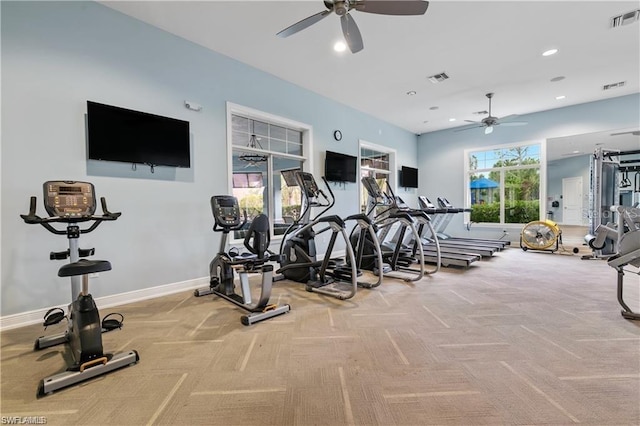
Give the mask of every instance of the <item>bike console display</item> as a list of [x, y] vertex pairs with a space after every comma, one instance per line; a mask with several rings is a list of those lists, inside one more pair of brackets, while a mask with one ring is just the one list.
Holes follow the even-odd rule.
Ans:
[[52, 217], [77, 218], [91, 216], [95, 213], [96, 207], [96, 200], [94, 186], [90, 182], [68, 181], [46, 181], [43, 186], [45, 208], [48, 214]]
[[211, 197], [211, 206], [215, 221], [218, 226], [225, 228], [233, 228], [239, 226], [241, 222], [241, 217], [239, 205], [237, 200], [234, 196], [221, 195]]

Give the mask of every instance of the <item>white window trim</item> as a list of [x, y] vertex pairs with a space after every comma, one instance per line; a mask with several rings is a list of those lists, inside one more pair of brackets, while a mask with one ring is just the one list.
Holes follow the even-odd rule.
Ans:
[[[227, 176], [227, 194], [233, 194], [233, 181], [231, 176], [233, 168], [233, 156], [232, 154], [234, 149], [243, 149], [243, 146], [233, 145], [232, 136], [232, 115], [239, 115], [255, 120], [262, 121], [300, 131], [302, 132], [302, 156], [283, 153], [273, 152], [270, 154], [283, 157], [301, 160], [303, 165], [303, 171], [309, 172], [313, 173], [313, 128], [311, 125], [286, 118], [241, 105], [230, 102], [226, 102], [226, 114]], [[274, 217], [273, 207], [273, 203], [269, 202], [269, 212], [265, 212], [270, 218]], [[270, 184], [268, 190], [268, 196], [270, 201], [273, 199], [273, 188]], [[271, 173], [273, 169], [272, 159], [270, 155], [268, 165], [268, 172]], [[242, 240], [234, 239], [232, 235], [229, 244], [238, 244]], [[271, 238], [274, 241], [281, 239], [281, 235], [276, 236], [272, 235]]]
[[[488, 151], [496, 149], [507, 149], [535, 145], [540, 145], [540, 162], [539, 167], [540, 185], [539, 192], [540, 196], [539, 203], [539, 218], [543, 220], [546, 218], [547, 180], [547, 139], [540, 140], [524, 141], [522, 142], [493, 145], [464, 149], [464, 167], [463, 174], [465, 207], [469, 208], [471, 204], [469, 157], [471, 152], [475, 152]], [[499, 223], [483, 223], [482, 226], [493, 227], [502, 227], [513, 224]], [[510, 166], [502, 168], [505, 170], [515, 170], [531, 167], [525, 166]], [[464, 212], [464, 224], [470, 223], [470, 212]], [[473, 172], [482, 172], [494, 169], [478, 169]], [[504, 213], [501, 209], [500, 217], [502, 223], [504, 220]], [[505, 187], [501, 176], [501, 188]]]
[[[397, 158], [397, 150], [389, 147], [377, 144], [361, 139], [359, 139], [358, 156], [358, 176], [361, 176], [361, 151], [363, 147], [384, 153], [389, 154], [389, 183], [394, 193], [397, 193], [397, 168], [396, 164]], [[366, 204], [366, 200], [359, 199], [358, 207]], [[373, 169], [369, 169], [376, 171], [385, 172], [385, 170]], [[358, 189], [358, 197], [361, 198], [361, 191]]]

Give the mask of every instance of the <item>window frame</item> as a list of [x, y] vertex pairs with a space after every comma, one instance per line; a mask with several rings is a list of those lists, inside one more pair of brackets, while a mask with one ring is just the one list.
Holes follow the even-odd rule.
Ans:
[[[267, 167], [268, 185], [267, 189], [268, 205], [268, 211], [264, 213], [270, 218], [270, 237], [272, 241], [282, 240], [282, 235], [274, 235], [274, 224], [272, 219], [275, 215], [273, 201], [274, 196], [273, 179], [273, 156], [294, 159], [302, 162], [302, 171], [312, 172], [313, 158], [313, 129], [311, 125], [241, 105], [226, 101], [226, 134], [227, 156], [227, 194], [233, 194], [233, 153], [234, 149], [263, 153], [268, 156]], [[282, 127], [298, 130], [302, 133], [302, 156], [267, 150], [253, 149], [233, 144], [233, 128], [232, 115], [236, 115]], [[229, 241], [230, 245], [242, 243], [242, 239], [235, 239], [231, 233]]]
[[[520, 142], [470, 148], [464, 150], [464, 169], [463, 174], [465, 207], [471, 209], [471, 200], [470, 177], [472, 173], [487, 173], [491, 171], [501, 171], [500, 186], [500, 223], [486, 222], [481, 222], [481, 226], [494, 227], [514, 226], [519, 224], [505, 222], [505, 199], [504, 195], [505, 187], [504, 176], [503, 172], [514, 170], [536, 168], [529, 165], [508, 166], [502, 167], [470, 170], [470, 157], [471, 153], [498, 150], [498, 149], [505, 150], [530, 146], [539, 146], [540, 150], [540, 161], [538, 165], [540, 184], [539, 193], [539, 217], [535, 220], [543, 220], [546, 218], [547, 168], [547, 139], [540, 139]], [[470, 223], [471, 212], [464, 212], [464, 224]]]

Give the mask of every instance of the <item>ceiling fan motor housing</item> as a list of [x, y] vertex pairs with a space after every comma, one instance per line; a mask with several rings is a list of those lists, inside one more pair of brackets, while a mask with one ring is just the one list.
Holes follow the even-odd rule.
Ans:
[[344, 1], [338, 1], [334, 2], [334, 11], [338, 16], [342, 16], [347, 14], [349, 9], [349, 2], [346, 0]]

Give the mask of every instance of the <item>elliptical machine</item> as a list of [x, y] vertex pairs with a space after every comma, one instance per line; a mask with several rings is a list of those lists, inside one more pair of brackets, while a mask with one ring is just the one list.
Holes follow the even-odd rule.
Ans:
[[[283, 236], [280, 247], [281, 258], [280, 262], [281, 268], [275, 272], [287, 279], [306, 284], [305, 290], [334, 297], [341, 300], [352, 298], [356, 294], [358, 285], [356, 263], [353, 250], [346, 233], [344, 220], [336, 215], [330, 215], [322, 216], [335, 204], [335, 199], [327, 182], [322, 178], [330, 196], [319, 188], [312, 174], [293, 169], [280, 172], [289, 186], [294, 182], [301, 188], [302, 196], [302, 212], [299, 218], [292, 223]], [[337, 274], [331, 268], [331, 255], [338, 235], [342, 236], [345, 246], [348, 267]], [[315, 237], [327, 231], [332, 231], [323, 260], [318, 262], [316, 255]], [[312, 218], [311, 213], [311, 208], [321, 208], [321, 212]], [[319, 225], [328, 225], [322, 229], [317, 231], [313, 228]]]
[[[383, 192], [374, 177], [363, 177], [361, 181], [368, 193], [367, 214], [379, 230], [378, 237], [382, 250], [384, 275], [393, 278], [398, 278], [407, 282], [421, 280], [425, 274], [434, 274], [440, 269], [440, 249], [437, 245], [437, 260], [434, 268], [430, 270], [425, 269], [425, 261], [424, 250], [420, 243], [420, 233], [419, 229], [421, 225], [431, 226], [429, 216], [420, 210], [404, 209], [399, 208], [394, 194]], [[408, 229], [410, 238], [414, 243], [409, 247], [405, 246], [404, 241]], [[398, 231], [393, 238], [388, 239], [391, 229], [399, 225]], [[410, 267], [417, 263], [419, 268]], [[401, 271], [401, 275], [394, 273]]]
[[[211, 206], [215, 222], [213, 231], [223, 233], [218, 253], [210, 263], [210, 287], [195, 290], [194, 295], [198, 297], [210, 294], [214, 294], [249, 312], [241, 317], [241, 322], [246, 326], [289, 312], [290, 306], [269, 304], [273, 278], [273, 265], [264, 264], [269, 261], [277, 261], [280, 256], [272, 254], [268, 251], [270, 240], [269, 220], [267, 216], [262, 214], [253, 219], [244, 239], [244, 245], [250, 252], [245, 254], [226, 252], [227, 237], [230, 232], [242, 229], [247, 222], [246, 211], [243, 220], [240, 215], [240, 208], [237, 200], [234, 196], [220, 195], [211, 197]], [[262, 281], [260, 295], [257, 302], [253, 304], [249, 281], [249, 274], [262, 272]], [[241, 294], [236, 293], [234, 271], [238, 272]]]
[[[33, 349], [38, 350], [68, 342], [71, 352], [73, 363], [64, 372], [47, 377], [40, 382], [38, 389], [38, 397], [44, 396], [60, 389], [139, 362], [139, 354], [134, 350], [116, 354], [104, 353], [101, 333], [121, 327], [123, 318], [120, 314], [108, 314], [101, 323], [99, 313], [94, 300], [89, 292], [89, 274], [112, 270], [110, 261], [81, 259], [79, 258], [94, 255], [95, 249], [80, 249], [78, 241], [81, 234], [89, 233], [96, 229], [102, 222], [116, 220], [121, 214], [108, 211], [105, 198], [101, 198], [103, 216], [95, 216], [96, 202], [94, 186], [88, 182], [66, 181], [49, 181], [44, 183], [44, 204], [49, 217], [44, 219], [36, 215], [37, 198], [33, 195], [30, 200], [30, 209], [28, 215], [19, 215], [28, 224], [38, 224], [56, 235], [66, 235], [69, 242], [69, 248], [65, 251], [50, 253], [50, 260], [70, 259], [70, 263], [61, 267], [58, 272], [59, 277], [70, 277], [71, 281], [72, 303], [68, 306], [67, 316], [61, 308], [53, 308], [45, 314], [44, 327], [59, 323], [66, 317], [68, 321], [68, 328], [64, 333], [37, 338]], [[51, 223], [66, 223], [66, 229], [56, 229]], [[82, 222], [93, 222], [89, 227], [82, 229], [77, 225]], [[112, 315], [119, 315], [121, 319], [108, 319]]]

